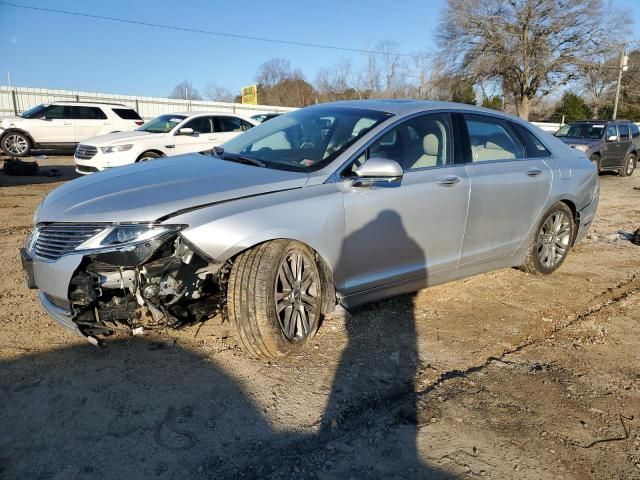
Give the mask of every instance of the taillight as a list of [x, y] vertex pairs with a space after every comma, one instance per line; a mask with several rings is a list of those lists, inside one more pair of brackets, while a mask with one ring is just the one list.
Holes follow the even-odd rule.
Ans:
[[136, 125], [140, 126], [144, 124], [144, 121], [142, 120], [136, 120], [135, 123]]

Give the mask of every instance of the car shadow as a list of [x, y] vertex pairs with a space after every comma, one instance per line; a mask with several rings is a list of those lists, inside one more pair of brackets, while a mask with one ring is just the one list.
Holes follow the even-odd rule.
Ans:
[[[273, 427], [263, 400], [270, 393], [252, 389], [251, 374], [232, 374], [219, 366], [215, 358], [168, 340], [136, 337], [109, 341], [104, 349], [79, 344], [42, 353], [29, 353], [17, 358], [0, 362], [0, 473], [0, 478], [148, 478], [175, 479], [198, 478], [351, 478], [366, 479], [389, 478], [424, 479], [455, 478], [421, 459], [416, 443], [417, 419], [414, 379], [418, 363], [413, 294], [385, 301], [383, 313], [379, 303], [360, 308], [346, 323], [348, 342], [341, 355], [318, 431], [287, 431]], [[424, 262], [419, 246], [407, 236], [400, 217], [395, 212], [384, 212], [401, 240], [394, 246]], [[371, 238], [367, 225], [349, 238], [358, 241]], [[22, 349], [4, 342], [0, 347]], [[256, 372], [265, 364], [256, 362]], [[283, 371], [291, 372], [284, 361]]]

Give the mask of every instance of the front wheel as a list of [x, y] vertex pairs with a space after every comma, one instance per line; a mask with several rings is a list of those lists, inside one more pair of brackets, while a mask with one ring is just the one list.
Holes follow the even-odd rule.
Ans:
[[596, 168], [596, 169], [599, 174], [600, 170], [601, 158], [599, 154], [596, 153], [591, 156], [590, 159], [592, 163]]
[[137, 162], [142, 162], [156, 159], [161, 157], [161, 155], [155, 152], [151, 151], [147, 151], [140, 155], [136, 161]]
[[565, 260], [574, 237], [575, 225], [572, 212], [565, 203], [558, 202], [549, 209], [537, 226], [530, 244], [526, 260], [520, 268], [527, 273], [538, 274], [550, 274], [559, 268]]
[[30, 139], [25, 135], [19, 132], [9, 132], [2, 137], [0, 144], [1, 148], [6, 155], [14, 157], [19, 157], [28, 155], [32, 147]]
[[631, 176], [633, 173], [635, 169], [636, 165], [636, 159], [634, 155], [630, 154], [625, 160], [625, 161], [622, 167], [619, 172], [620, 177], [621, 176]]
[[300, 242], [288, 240], [274, 240], [259, 245], [239, 255], [234, 262], [229, 279], [227, 295], [227, 306], [230, 320], [235, 326], [241, 343], [246, 351], [256, 357], [272, 358], [288, 355], [306, 346], [315, 335], [319, 326], [324, 290], [315, 252]]

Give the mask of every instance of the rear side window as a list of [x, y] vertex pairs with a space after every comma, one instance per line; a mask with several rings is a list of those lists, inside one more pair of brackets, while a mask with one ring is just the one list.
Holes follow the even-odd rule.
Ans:
[[249, 130], [252, 126], [252, 125], [236, 117], [231, 117], [221, 116], [215, 118], [215, 128], [216, 132], [239, 132]]
[[620, 139], [621, 141], [628, 140], [629, 138], [629, 125], [625, 124], [621, 124], [617, 127], [619, 128]]
[[630, 126], [631, 133], [633, 138], [637, 138], [640, 137], [640, 130], [637, 125], [636, 125], [632, 123]]
[[122, 119], [131, 120], [142, 120], [142, 119], [136, 111], [132, 109], [124, 108], [112, 108], [113, 112], [117, 114], [116, 115]]
[[524, 145], [525, 149], [526, 158], [537, 158], [550, 156], [551, 154], [548, 150], [536, 136], [525, 127], [516, 123], [509, 122], [510, 127], [514, 130]]
[[92, 120], [103, 120], [108, 118], [101, 109], [97, 107], [75, 106], [73, 108], [73, 118], [77, 119]]
[[524, 146], [513, 132], [509, 128], [506, 122], [494, 117], [471, 114], [465, 114], [464, 117], [466, 122], [472, 154], [472, 162], [497, 161], [505, 161], [525, 158], [525, 150]]

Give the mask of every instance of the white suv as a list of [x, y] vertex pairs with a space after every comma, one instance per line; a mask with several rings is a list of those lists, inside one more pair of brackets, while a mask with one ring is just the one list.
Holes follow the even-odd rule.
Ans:
[[254, 120], [233, 114], [208, 113], [204, 112], [188, 112], [182, 113], [163, 114], [151, 120], [133, 132], [114, 133], [84, 140], [77, 148], [74, 156], [77, 173], [85, 174], [156, 158], [191, 153], [203, 152], [225, 142], [256, 125]]
[[28, 110], [18, 116], [0, 118], [0, 147], [6, 155], [17, 157], [28, 155], [32, 149], [71, 149], [84, 139], [106, 133], [132, 130], [145, 123], [136, 111], [122, 104], [73, 102], [56, 102], [49, 104], [42, 104]]

